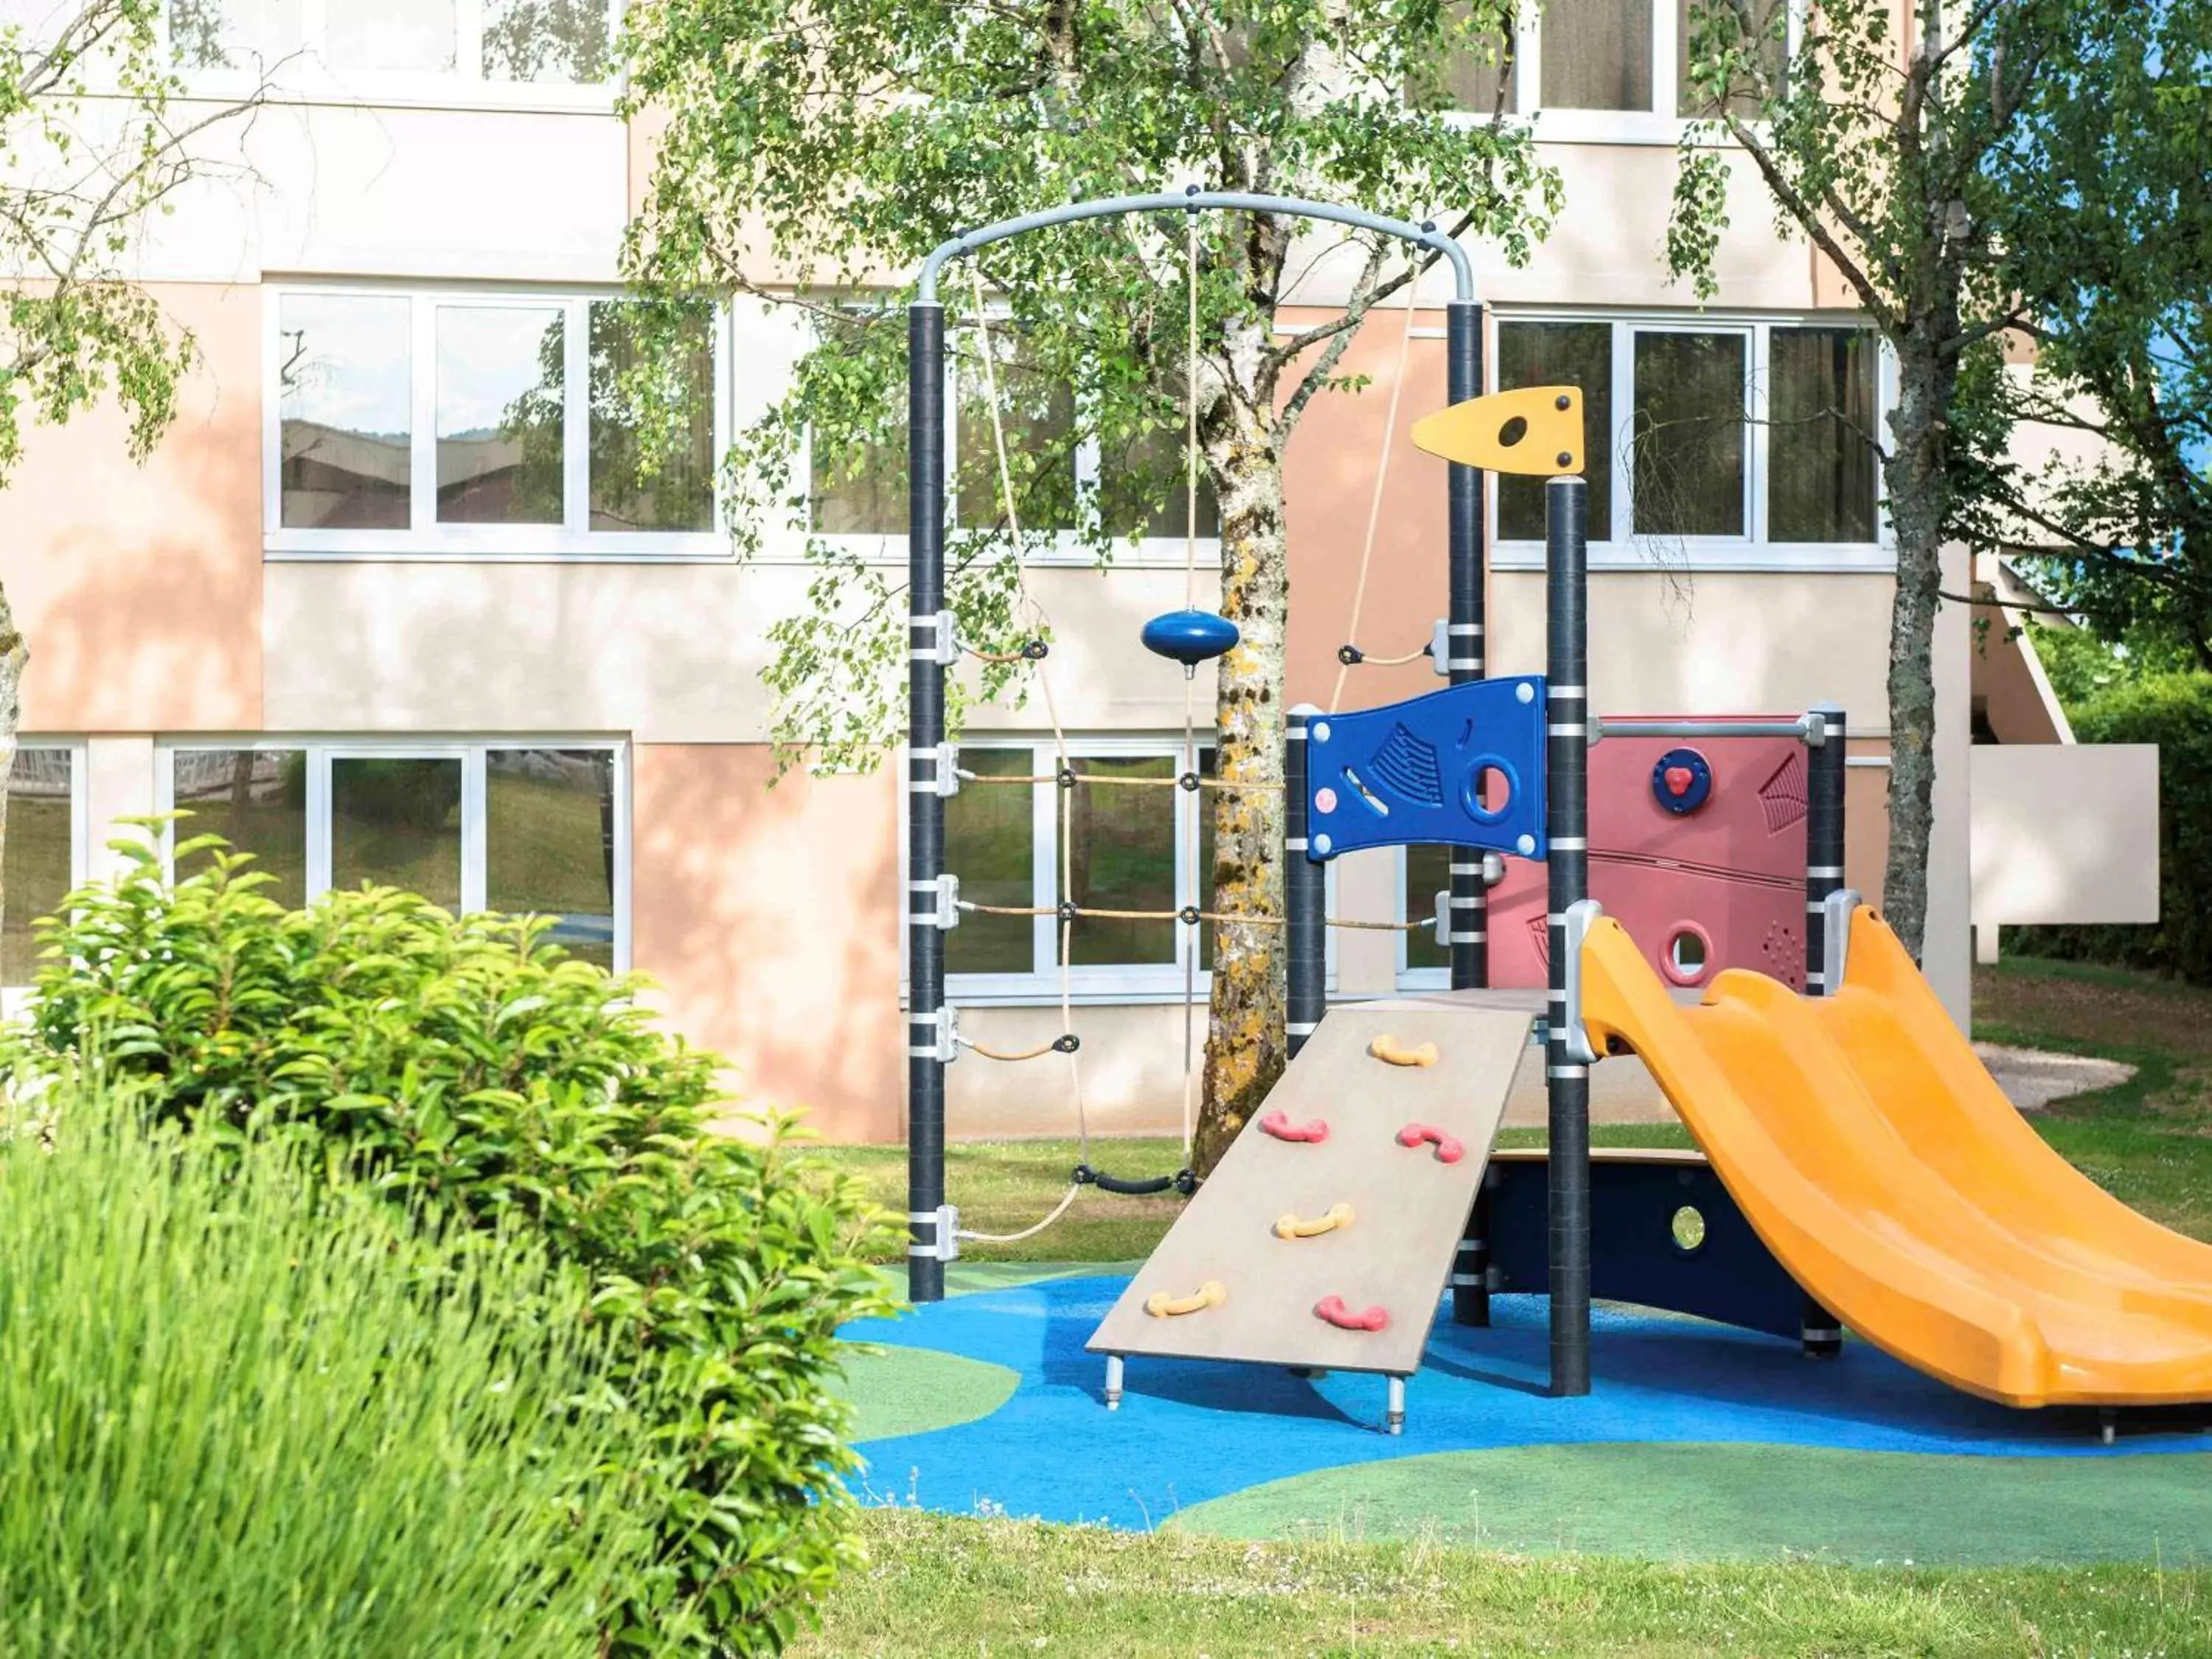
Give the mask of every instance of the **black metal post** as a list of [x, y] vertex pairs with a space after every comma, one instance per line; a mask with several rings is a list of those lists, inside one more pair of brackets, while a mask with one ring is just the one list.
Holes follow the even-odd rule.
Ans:
[[909, 567], [910, 615], [908, 889], [909, 986], [908, 1048], [908, 1297], [915, 1304], [939, 1301], [944, 1295], [944, 1263], [939, 1255], [939, 1217], [944, 1200], [945, 1075], [939, 1042], [944, 995], [944, 933], [937, 924], [934, 884], [943, 871], [945, 807], [937, 772], [945, 739], [945, 669], [939, 659], [939, 616], [944, 605], [945, 441], [944, 312], [939, 304], [909, 305]]
[[[1826, 899], [1845, 884], [1846, 834], [1845, 800], [1847, 745], [1845, 711], [1833, 704], [1820, 704], [1808, 712], [1822, 723], [1823, 740], [1808, 748], [1805, 953], [1804, 976], [1808, 997], [1832, 996], [1840, 987], [1827, 984]], [[1801, 1351], [1807, 1358], [1830, 1358], [1840, 1356], [1843, 1334], [1836, 1316], [1809, 1296], [1806, 1298], [1801, 1330]]]
[[1301, 704], [1288, 712], [1286, 726], [1285, 780], [1286, 1036], [1288, 1054], [1294, 1059], [1326, 1012], [1326, 865], [1316, 857], [1309, 842], [1309, 800], [1308, 736], [1310, 725], [1326, 717], [1312, 704]]
[[1579, 477], [1560, 477], [1547, 483], [1547, 679], [1549, 993], [1547, 1077], [1549, 1129], [1548, 1190], [1551, 1394], [1558, 1397], [1585, 1395], [1590, 1389], [1589, 1065], [1568, 1048], [1569, 1024], [1579, 1012], [1568, 1006], [1569, 944], [1566, 912], [1587, 896], [1587, 483]]
[[1454, 1323], [1463, 1326], [1486, 1327], [1492, 1322], [1489, 1279], [1495, 1211], [1492, 1195], [1498, 1172], [1494, 1165], [1486, 1170], [1478, 1188], [1462, 1237], [1456, 1249], [1450, 1282]]
[[[1445, 644], [1449, 653], [1445, 666], [1451, 684], [1479, 680], [1485, 676], [1485, 475], [1475, 468], [1452, 463], [1448, 469], [1449, 597]], [[1449, 893], [1447, 904], [1450, 984], [1456, 989], [1487, 985], [1486, 893], [1480, 850], [1453, 847], [1449, 851]], [[1448, 401], [1455, 404], [1481, 395], [1483, 307], [1478, 302], [1455, 300], [1447, 305]]]

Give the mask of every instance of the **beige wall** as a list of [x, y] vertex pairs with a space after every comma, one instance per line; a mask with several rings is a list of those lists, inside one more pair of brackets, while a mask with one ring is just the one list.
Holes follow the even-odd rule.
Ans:
[[63, 430], [35, 428], [0, 501], [0, 575], [32, 653], [24, 687], [23, 729], [47, 732], [255, 728], [261, 721], [260, 314], [257, 289], [162, 284], [154, 295], [176, 324], [195, 334], [202, 360], [182, 389], [176, 426], [142, 467], [126, 455], [126, 422], [110, 404], [79, 415]]
[[812, 1127], [836, 1140], [896, 1139], [902, 1132], [904, 1036], [899, 1004], [900, 945], [894, 782], [889, 769], [865, 777], [787, 775], [771, 790], [769, 751], [758, 746], [643, 744], [634, 750], [633, 963], [665, 986], [658, 1000], [678, 1030], [731, 1061], [738, 1089], [751, 1104], [810, 1108]]
[[2096, 922], [2152, 923], [2160, 919], [2159, 752], [2155, 744], [2008, 744], [1977, 746], [1972, 751], [1972, 916], [1977, 930], [2001, 924]]

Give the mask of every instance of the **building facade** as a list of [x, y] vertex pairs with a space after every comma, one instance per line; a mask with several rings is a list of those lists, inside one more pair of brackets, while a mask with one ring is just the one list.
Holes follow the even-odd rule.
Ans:
[[[257, 854], [291, 901], [368, 880], [397, 882], [452, 905], [548, 912], [580, 955], [651, 975], [675, 1026], [729, 1058], [742, 1095], [809, 1109], [831, 1139], [897, 1139], [902, 1127], [901, 801], [891, 772], [777, 775], [769, 747], [768, 628], [805, 599], [805, 538], [836, 534], [872, 558], [903, 562], [902, 505], [831, 492], [807, 521], [766, 526], [761, 556], [735, 563], [713, 483], [721, 447], [781, 392], [803, 338], [790, 317], [753, 303], [700, 314], [688, 366], [690, 458], [644, 483], [617, 386], [625, 349], [617, 254], [651, 166], [651, 125], [619, 119], [607, 76], [615, 0], [544, 14], [510, 0], [239, 0], [173, 16], [178, 65], [194, 96], [234, 96], [267, 70], [276, 94], [147, 237], [143, 276], [201, 350], [175, 428], [142, 468], [106, 410], [39, 434], [0, 502], [0, 570], [32, 647], [8, 836], [5, 982], [28, 975], [27, 919], [112, 866], [106, 827], [120, 816], [182, 808]], [[1613, 712], [1788, 712], [1832, 699], [1850, 711], [1851, 880], [1873, 893], [1883, 860], [1890, 559], [1871, 459], [1826, 409], [1876, 427], [1893, 391], [1881, 350], [1808, 247], [1778, 238], [1754, 182], [1739, 174], [1711, 306], [1666, 283], [1660, 258], [1678, 134], [1681, 0], [1555, 0], [1523, 41], [1514, 102], [1535, 119], [1567, 194], [1558, 229], [1522, 270], [1477, 246], [1493, 384], [1576, 380], [1590, 399], [1592, 706]], [[1336, 675], [1377, 465], [1389, 463], [1361, 635], [1384, 654], [1424, 641], [1443, 606], [1443, 475], [1403, 428], [1445, 399], [1441, 288], [1415, 296], [1397, 430], [1384, 431], [1405, 313], [1377, 313], [1345, 364], [1373, 383], [1311, 409], [1292, 444], [1291, 696], [1326, 702]], [[1177, 765], [1182, 679], [1137, 647], [1142, 620], [1183, 599], [1180, 532], [1139, 542], [1109, 573], [1044, 555], [1030, 584], [1053, 620], [1062, 714], [1089, 766], [1166, 775]], [[1202, 944], [1174, 923], [1085, 923], [1073, 951], [1094, 1129], [1170, 1127], [1182, 1094], [1183, 997]], [[1969, 941], [1970, 709], [2003, 710], [2005, 742], [2060, 747], [2063, 720], [2016, 640], [1950, 605], [1939, 649], [1946, 712], [1929, 970], [1961, 1009]], [[1202, 854], [1182, 790], [1082, 791], [1070, 805], [1094, 881], [1140, 908], [1196, 901]], [[1059, 1030], [1057, 945], [1050, 922], [977, 916], [954, 933], [952, 993], [978, 1038], [1021, 1047]], [[952, 857], [969, 896], [1052, 904], [1058, 798], [1052, 787], [975, 792], [954, 803]], [[1490, 500], [1492, 672], [1541, 668], [1540, 533], [1534, 492], [1509, 484]], [[1066, 1133], [1059, 1079], [975, 1065], [953, 1068], [953, 1133]], [[1337, 912], [1382, 921], [1430, 909], [1435, 862], [1419, 850], [1347, 858], [1334, 872]], [[1333, 947], [1339, 997], [1442, 981], [1441, 952], [1418, 933], [1351, 933]], [[1048, 774], [1049, 738], [1036, 709], [984, 708], [962, 753], [975, 770]], [[2135, 918], [2095, 857], [2051, 876], [2001, 919]], [[2088, 846], [2139, 848], [2155, 805], [2138, 767], [2105, 786]], [[1354, 671], [1354, 707], [1437, 684], [1419, 663]], [[1693, 418], [1706, 434], [1690, 452], [1633, 441], [1639, 429]], [[1285, 327], [1341, 301], [1322, 260]], [[0, 0], [0, 16], [37, 23], [44, 0]]]

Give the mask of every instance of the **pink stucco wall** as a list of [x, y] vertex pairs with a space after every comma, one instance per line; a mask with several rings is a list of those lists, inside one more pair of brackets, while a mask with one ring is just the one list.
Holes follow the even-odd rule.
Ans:
[[769, 788], [774, 768], [765, 745], [644, 744], [634, 750], [633, 963], [665, 986], [660, 1002], [678, 1030], [730, 1060], [736, 1086], [749, 1104], [808, 1109], [812, 1127], [836, 1140], [896, 1140], [903, 1131], [896, 795], [891, 768], [863, 776], [811, 777], [795, 771]]
[[24, 730], [51, 733], [254, 729], [261, 721], [260, 305], [258, 288], [173, 283], [152, 290], [175, 324], [195, 336], [201, 359], [181, 392], [177, 422], [143, 466], [128, 458], [125, 421], [111, 405], [81, 413], [64, 429], [33, 428], [21, 460], [0, 495], [0, 575], [32, 651], [21, 714]]

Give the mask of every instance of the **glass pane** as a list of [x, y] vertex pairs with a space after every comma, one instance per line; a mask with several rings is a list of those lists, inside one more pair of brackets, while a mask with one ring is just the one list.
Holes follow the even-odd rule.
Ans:
[[20, 748], [15, 752], [9, 781], [3, 861], [0, 868], [0, 982], [11, 987], [27, 986], [34, 977], [40, 946], [33, 925], [38, 918], [56, 913], [74, 885], [74, 838], [71, 786], [74, 753], [60, 748]]
[[[300, 908], [306, 901], [306, 755], [299, 750], [179, 750], [173, 755], [173, 805], [192, 815], [179, 823], [174, 834], [179, 842], [209, 833], [223, 836], [235, 851], [253, 855], [252, 871], [275, 878], [256, 890], [289, 908]], [[179, 860], [176, 874], [181, 880], [208, 864], [210, 854]]]
[[487, 80], [573, 83], [592, 83], [606, 78], [609, 57], [609, 0], [485, 0], [483, 25], [483, 73]]
[[325, 57], [330, 67], [341, 74], [356, 71], [405, 71], [451, 72], [457, 65], [456, 0], [328, 0]]
[[278, 363], [281, 420], [281, 524], [287, 528], [406, 529], [410, 520], [410, 301], [400, 297], [288, 293], [280, 300]]
[[331, 797], [332, 880], [335, 888], [352, 889], [368, 882], [416, 892], [451, 911], [459, 908], [461, 761], [458, 758], [340, 757], [331, 762]]
[[179, 69], [266, 71], [279, 59], [299, 47], [302, 40], [301, 0], [170, 0], [169, 27], [173, 61]]
[[1870, 543], [1875, 539], [1878, 482], [1875, 337], [1868, 330], [1854, 328], [1775, 329], [1770, 334], [1769, 538], [1777, 542]]
[[642, 306], [602, 301], [589, 306], [590, 398], [590, 528], [596, 531], [695, 532], [711, 530], [714, 521], [714, 313], [710, 304], [688, 307], [674, 319], [670, 337], [644, 337], [649, 315]]
[[[1451, 849], [1443, 846], [1409, 845], [1405, 849], [1401, 919], [1431, 918], [1436, 911], [1436, 894], [1449, 890]], [[1449, 951], [1437, 943], [1432, 926], [1407, 931], [1405, 966], [1409, 969], [1449, 968]]]
[[[1513, 58], [1514, 39], [1508, 33], [1477, 40], [1455, 33], [1443, 70], [1449, 108], [1485, 114], [1515, 110], [1517, 75]], [[1454, 7], [1455, 29], [1465, 29], [1466, 7]]]
[[[977, 903], [1021, 908], [1035, 905], [1033, 801], [1036, 786], [978, 785], [969, 781], [945, 805], [945, 868], [958, 877], [962, 899]], [[1036, 967], [1031, 918], [981, 915], [963, 912], [959, 926], [945, 934], [945, 970], [954, 973], [1031, 973]], [[1036, 764], [1029, 749], [963, 748], [960, 755], [964, 769], [986, 777], [1028, 776]]]
[[[1733, 50], [1740, 46], [1743, 33], [1737, 6], [1729, 0], [1678, 0], [1678, 113], [1684, 117], [1709, 118], [1722, 112], [1716, 101], [1692, 84], [1690, 70], [1693, 29], [1708, 30], [1713, 41]], [[1752, 35], [1771, 88], [1778, 94], [1787, 61], [1787, 0], [1753, 0]], [[1747, 118], [1758, 115], [1762, 104], [1753, 76], [1743, 75], [1732, 85], [1727, 104], [1728, 112]]]
[[1652, 45], [1654, 37], [1652, 0], [1547, 0], [1541, 11], [1541, 101], [1545, 107], [1650, 112], [1653, 106]]
[[[1217, 843], [1214, 807], [1222, 792], [1201, 790], [1195, 795], [1194, 810], [1199, 814], [1199, 841], [1193, 872], [1190, 900], [1202, 909], [1218, 911], [1220, 908], [1216, 902], [1214, 871]], [[1200, 972], [1211, 972], [1214, 962], [1216, 924], [1209, 922], [1199, 926]], [[1209, 746], [1200, 749], [1200, 771], [1202, 777], [1216, 776], [1216, 750]]]
[[486, 757], [487, 903], [495, 911], [552, 916], [557, 923], [548, 937], [575, 957], [611, 970], [614, 965], [614, 757], [607, 750], [490, 750]]
[[[1006, 444], [1020, 521], [1024, 531], [1061, 531], [1075, 528], [1073, 397], [1070, 387], [1049, 383], [1021, 363], [1005, 334], [994, 331], [991, 343]], [[1002, 525], [1005, 517], [992, 416], [981, 366], [972, 336], [963, 348], [957, 440], [957, 520], [962, 529], [981, 529]]]
[[[1185, 535], [1189, 501], [1185, 474], [1186, 448], [1182, 428], [1146, 434], [1121, 447], [1118, 453], [1102, 454], [1100, 473], [1101, 509], [1109, 534], [1181, 538]], [[1197, 494], [1198, 536], [1212, 538], [1219, 535], [1218, 509], [1207, 470], [1201, 459]], [[1144, 498], [1164, 487], [1167, 496], [1156, 507], [1146, 507]]]
[[[1498, 389], [1547, 385], [1579, 385], [1584, 396], [1588, 525], [1588, 538], [1595, 543], [1611, 540], [1610, 503], [1614, 425], [1611, 404], [1613, 328], [1609, 323], [1500, 323], [1498, 331]], [[1545, 535], [1544, 480], [1508, 476], [1496, 479], [1500, 539], [1541, 541]]]
[[1633, 527], [1638, 534], [1668, 536], [1742, 536], [1745, 532], [1744, 378], [1748, 340], [1741, 334], [1642, 331], [1636, 334], [1634, 351]]
[[852, 453], [836, 453], [817, 438], [810, 442], [810, 495], [814, 504], [814, 526], [823, 534], [903, 535], [908, 532], [907, 429], [902, 420], [882, 445], [865, 445]]
[[[1082, 906], [1111, 909], [1171, 910], [1176, 907], [1175, 873], [1175, 789], [1085, 783], [1061, 794], [1073, 797], [1061, 809], [1071, 812], [1072, 898]], [[1177, 921], [1131, 921], [1086, 918], [1077, 921], [1072, 930], [1070, 962], [1078, 966], [1173, 963]], [[1177, 763], [1169, 755], [1128, 757], [1081, 757], [1074, 765], [1083, 774], [1117, 777], [1174, 778]]]
[[436, 314], [437, 520], [441, 523], [559, 524], [562, 519], [565, 427], [564, 313], [552, 307], [440, 307]]

